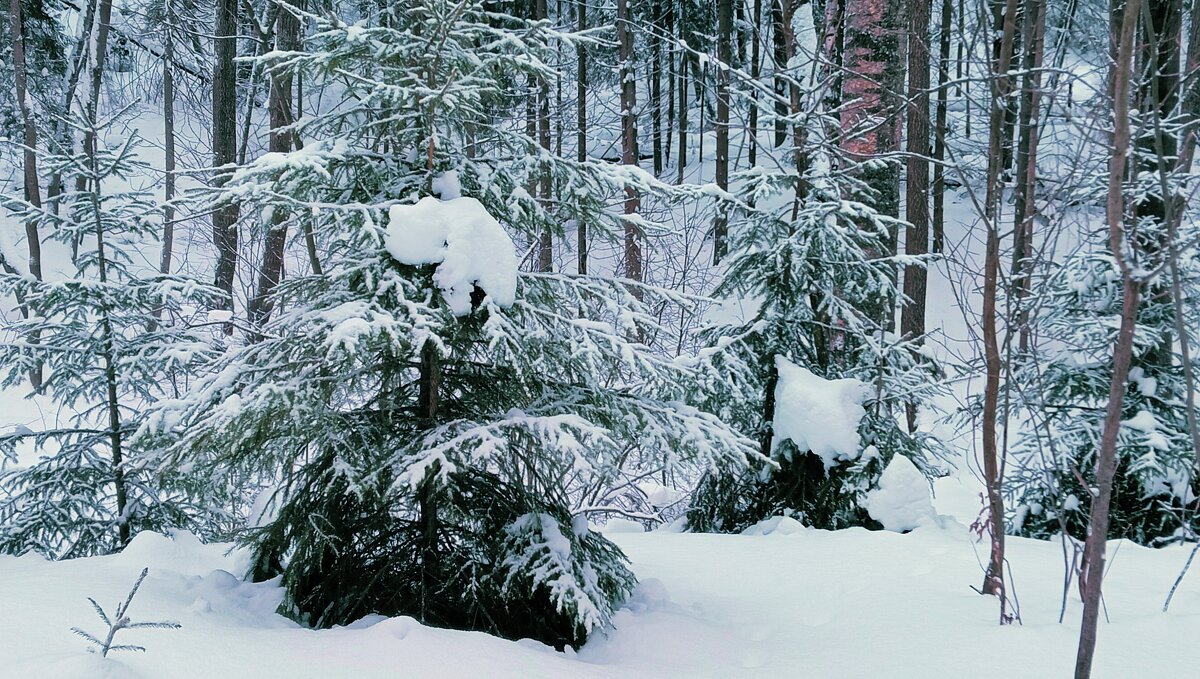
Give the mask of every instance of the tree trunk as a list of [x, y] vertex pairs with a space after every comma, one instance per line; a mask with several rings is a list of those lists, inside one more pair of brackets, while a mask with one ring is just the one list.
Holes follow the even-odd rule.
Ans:
[[939, 45], [938, 89], [935, 119], [935, 140], [933, 152], [934, 163], [933, 174], [933, 240], [932, 251], [939, 254], [944, 251], [945, 199], [945, 169], [943, 165], [946, 154], [946, 132], [948, 108], [948, 91], [951, 32], [953, 24], [953, 7], [952, 0], [942, 0]]
[[[102, 302], [99, 311], [101, 328], [102, 360], [106, 386], [105, 407], [109, 428], [108, 434], [110, 447], [117, 520], [118, 541], [122, 546], [128, 544], [131, 536], [127, 515], [127, 486], [125, 477], [123, 441], [118, 393], [117, 358], [115, 354], [115, 332], [111, 319], [111, 310], [107, 302]], [[90, 200], [93, 219], [93, 230], [96, 240], [97, 277], [102, 288], [107, 284], [107, 262], [100, 196], [99, 165], [94, 144], [85, 146], [91, 176], [91, 185], [86, 187], [90, 192]], [[91, 118], [86, 133], [94, 140], [95, 136], [95, 119]]]
[[[718, 28], [717, 36], [718, 46], [717, 82], [716, 97], [717, 101], [716, 116], [716, 155], [715, 180], [718, 187], [725, 192], [729, 189], [729, 125], [730, 109], [729, 105], [733, 32], [733, 0], [717, 0]], [[726, 253], [727, 247], [728, 215], [722, 201], [717, 207], [713, 233], [713, 263], [717, 264]]]
[[776, 148], [783, 146], [786, 142], [787, 137], [786, 118], [788, 111], [788, 81], [781, 75], [787, 70], [787, 37], [788, 32], [784, 16], [783, 0], [772, 0], [772, 25], [773, 59], [776, 76], [773, 81], [775, 97], [774, 144]]
[[[287, 235], [288, 213], [280, 206], [276, 206], [272, 213], [272, 223], [267, 234], [256, 292], [250, 306], [250, 317], [253, 325], [260, 326], [266, 323], [273, 309], [274, 301], [272, 294], [282, 277]], [[270, 120], [269, 151], [284, 154], [292, 151], [294, 141], [292, 129], [293, 77], [289, 70], [272, 72], [269, 105]], [[276, 49], [282, 52], [295, 51], [299, 46], [299, 19], [284, 7], [276, 15]]]
[[[872, 205], [880, 214], [899, 217], [899, 165], [893, 161], [866, 163], [899, 150], [900, 94], [903, 84], [903, 67], [899, 60], [902, 28], [897, 22], [901, 12], [897, 0], [844, 0], [844, 45], [840, 144], [851, 160], [864, 163], [860, 171], [861, 179], [876, 193]], [[882, 296], [868, 313], [885, 330], [890, 331], [895, 329], [895, 298], [891, 294]], [[869, 253], [876, 258], [896, 254], [899, 233], [891, 226], [883, 243], [883, 251]]]
[[[23, 135], [23, 187], [25, 200], [38, 209], [42, 206], [36, 154], [37, 134], [27, 98], [27, 77], [24, 47], [24, 32], [21, 0], [12, 0], [10, 8], [13, 65], [17, 102], [22, 119]], [[37, 280], [42, 280], [41, 249], [40, 235], [37, 220], [26, 220], [24, 226], [28, 250], [28, 272]], [[38, 362], [29, 374], [31, 388], [35, 391], [40, 391], [43, 383], [42, 365]], [[22, 315], [28, 317], [29, 308], [21, 303]], [[31, 343], [38, 343], [39, 337], [36, 333], [30, 336]]]
[[[538, 106], [537, 128], [538, 141], [545, 154], [549, 154], [551, 150], [550, 101], [549, 80], [544, 77], [539, 80], [537, 92]], [[548, 226], [541, 233], [538, 246], [538, 272], [550, 272], [553, 267], [553, 235]], [[552, 209], [553, 194], [552, 185], [552, 175], [548, 164], [543, 160], [543, 167], [541, 171], [539, 193], [543, 210], [548, 214]], [[547, 0], [535, 0], [535, 19], [544, 21], [547, 17]]]
[[662, 68], [662, 41], [658, 36], [661, 30], [662, 14], [661, 3], [655, 2], [653, 6], [652, 25], [653, 30], [650, 38], [651, 56], [651, 65], [648, 75], [649, 92], [651, 104], [651, 122], [653, 169], [655, 177], [661, 176], [663, 170], [662, 109], [661, 94]]
[[679, 100], [678, 123], [678, 137], [677, 170], [676, 184], [683, 184], [687, 155], [688, 100], [687, 102], [688, 88], [687, 51], [681, 48], [678, 73]]
[[992, 66], [988, 166], [984, 214], [987, 229], [983, 297], [982, 324], [986, 374], [982, 425], [984, 478], [989, 508], [990, 555], [982, 590], [986, 594], [996, 595], [1000, 601], [1000, 619], [1002, 624], [1009, 622], [1004, 577], [1004, 516], [997, 434], [997, 427], [1001, 369], [997, 323], [997, 299], [1000, 263], [999, 223], [1002, 188], [1004, 132], [1007, 99], [1012, 88], [1011, 68], [1014, 36], [1016, 28], [1017, 0], [1006, 0], [997, 54]]
[[[637, 165], [639, 160], [637, 138], [637, 109], [633, 33], [629, 15], [628, 0], [617, 0], [617, 28], [619, 48], [621, 91], [620, 97], [622, 133], [622, 162], [627, 165]], [[628, 185], [625, 189], [624, 213], [627, 217], [624, 228], [624, 276], [638, 282], [643, 281], [641, 238], [640, 227], [629, 218], [637, 214], [640, 208], [639, 195], [634, 187]], [[634, 294], [640, 299], [640, 289], [635, 289]]]
[[1112, 30], [1114, 34], [1119, 20], [1119, 35], [1114, 35], [1115, 51], [1109, 85], [1113, 106], [1113, 150], [1110, 158], [1106, 215], [1111, 253], [1118, 263], [1122, 274], [1122, 316], [1113, 355], [1113, 371], [1099, 448], [1096, 453], [1095, 483], [1096, 491], [1092, 499], [1088, 535], [1085, 547], [1085, 598], [1075, 671], [1075, 679], [1090, 679], [1100, 610], [1112, 489], [1116, 466], [1116, 449], [1131, 358], [1140, 291], [1139, 281], [1134, 274], [1135, 264], [1126, 260], [1126, 248], [1137, 245], [1125, 241], [1125, 199], [1123, 189], [1130, 138], [1130, 81], [1133, 69], [1134, 34], [1138, 20], [1139, 0], [1127, 0], [1122, 12], [1114, 9]]
[[[583, 43], [579, 43], [576, 48], [578, 66], [576, 111], [577, 117], [577, 162], [584, 163], [587, 158], [587, 97], [588, 87], [587, 64], [587, 52]], [[580, 221], [577, 226], [578, 274], [588, 274], [588, 243], [586, 226]], [[578, 32], [584, 32], [587, 26], [587, 0], [580, 0], [577, 4]]]
[[755, 167], [757, 162], [759, 111], [759, 95], [758, 86], [761, 80], [761, 49], [762, 27], [762, 0], [754, 0], [753, 17], [753, 28], [751, 50], [750, 76], [752, 83], [751, 93], [752, 99], [750, 106], [748, 123], [749, 131], [751, 137], [748, 150], [748, 167]]
[[[908, 65], [907, 157], [906, 162], [906, 218], [909, 224], [906, 231], [905, 254], [909, 256], [927, 255], [929, 235], [929, 207], [928, 203], [929, 183], [929, 75], [930, 65], [929, 42], [930, 0], [910, 0], [908, 5], [909, 37], [907, 53]], [[924, 265], [909, 265], [904, 270], [903, 293], [907, 299], [901, 311], [901, 336], [911, 339], [922, 337], [925, 332], [927, 273]], [[916, 430], [916, 403], [910, 400], [906, 404], [906, 420], [910, 433]]]
[[[440, 499], [436, 479], [440, 467], [435, 463], [429, 470], [418, 488], [418, 505], [422, 529], [421, 550], [421, 595], [420, 614], [422, 623], [429, 620], [428, 610], [429, 596], [436, 586], [437, 546], [439, 525], [438, 512]], [[435, 343], [427, 339], [422, 348], [420, 357], [417, 414], [421, 428], [430, 429], [436, 426], [440, 403], [440, 392], [442, 373], [441, 358]]]
[[[70, 112], [75, 104], [75, 95], [81, 75], [88, 59], [96, 9], [96, 2], [87, 2], [81, 23], [81, 28], [72, 57], [72, 64], [62, 100], [62, 110], [65, 114]], [[47, 187], [47, 199], [51, 213], [57, 216], [59, 208], [59, 197], [63, 191], [62, 174], [56, 170], [50, 176]], [[65, 148], [74, 148], [74, 129], [67, 125], [65, 119], [52, 121], [50, 137], [58, 141]]]
[[172, 267], [175, 210], [173, 204], [176, 188], [175, 166], [176, 162], [175, 138], [174, 87], [174, 40], [175, 20], [173, 0], [165, 0], [164, 5], [166, 24], [163, 29], [164, 46], [162, 63], [163, 67], [163, 82], [162, 86], [165, 158], [163, 218], [163, 238], [161, 248], [160, 273], [169, 274]]
[[[213, 119], [212, 140], [214, 173], [213, 186], [223, 187], [231, 175], [237, 152], [236, 133], [237, 108], [236, 103], [236, 70], [234, 61], [237, 51], [238, 15], [237, 0], [217, 0], [214, 43], [213, 92]], [[236, 225], [240, 209], [236, 203], [226, 202], [212, 212], [213, 240], [217, 255], [214, 285], [227, 295], [220, 305], [232, 310], [234, 282], [238, 250], [238, 235]]]
[[1185, 118], [1185, 125], [1181, 136], [1177, 169], [1185, 174], [1191, 171], [1197, 144], [1198, 128], [1200, 121], [1200, 77], [1194, 74], [1200, 73], [1200, 2], [1193, 1], [1189, 19], [1189, 32], [1184, 72], [1188, 75], [1187, 84], [1181, 93], [1180, 111]]
[[1040, 95], [1046, 7], [1043, 0], [1026, 0], [1023, 23], [1025, 54], [1022, 65], [1024, 71], [1019, 120], [1019, 141], [1017, 151], [1017, 179], [1014, 204], [1014, 245], [1012, 259], [1012, 303], [1016, 311], [1016, 324], [1019, 335], [1018, 349], [1022, 354], [1028, 351], [1030, 341], [1029, 314], [1023, 301], [1028, 297], [1031, 284], [1035, 206]]

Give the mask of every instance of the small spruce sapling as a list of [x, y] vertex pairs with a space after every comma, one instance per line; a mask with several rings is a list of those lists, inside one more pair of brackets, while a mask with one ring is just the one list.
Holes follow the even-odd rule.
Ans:
[[72, 632], [88, 641], [94, 647], [88, 648], [89, 652], [99, 652], [103, 658], [111, 651], [147, 651], [143, 646], [124, 644], [114, 644], [115, 636], [119, 631], [127, 629], [180, 629], [182, 624], [174, 621], [144, 622], [132, 622], [128, 615], [130, 604], [148, 573], [148, 568], [144, 568], [123, 603], [118, 604], [114, 616], [110, 617], [95, 599], [88, 597], [89, 601], [100, 618], [109, 628], [103, 642], [97, 637], [77, 627], [71, 627]]

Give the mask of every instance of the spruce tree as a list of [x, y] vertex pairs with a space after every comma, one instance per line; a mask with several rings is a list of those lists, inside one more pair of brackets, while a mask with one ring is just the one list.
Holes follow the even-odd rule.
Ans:
[[[1051, 266], [1040, 278], [1032, 322], [1033, 335], [1041, 340], [1032, 355], [1013, 376], [1029, 417], [1014, 443], [1013, 487], [1014, 530], [1023, 535], [1046, 538], [1064, 532], [1079, 540], [1086, 538], [1090, 507], [1088, 486], [1092, 485], [1103, 410], [1109, 392], [1112, 348], [1121, 309], [1121, 284], [1116, 262], [1107, 254], [1086, 248]], [[1125, 393], [1111, 509], [1109, 538], [1127, 538], [1151, 546], [1196, 536], [1195, 503], [1200, 490], [1193, 470], [1195, 461], [1187, 425], [1185, 387], [1177, 349], [1172, 346], [1174, 308], [1171, 299], [1160, 295], [1144, 299], [1139, 310], [1132, 369]], [[1189, 254], [1179, 259], [1186, 301], [1200, 294], [1194, 258]], [[1188, 303], [1182, 311], [1190, 324], [1195, 324], [1195, 306]], [[1150, 229], [1155, 222], [1142, 220], [1143, 228]]]
[[[131, 446], [130, 436], [145, 420], [147, 405], [185, 385], [188, 371], [211, 352], [210, 342], [193, 309], [206, 303], [210, 290], [192, 280], [158, 273], [141, 252], [152, 248], [161, 229], [161, 211], [149, 193], [127, 188], [132, 178], [146, 175], [151, 169], [136, 157], [137, 135], [112, 148], [100, 141], [116, 120], [88, 128], [86, 121], [75, 119], [74, 126], [92, 130], [98, 146], [93, 152], [44, 157], [44, 166], [84, 189], [64, 194], [57, 215], [11, 195], [3, 198], [5, 207], [20, 221], [35, 220], [51, 240], [81, 244], [69, 277], [39, 280], [16, 273], [0, 273], [0, 293], [23, 300], [29, 314], [6, 324], [0, 350], [4, 387], [19, 386], [36, 364], [48, 370], [41, 389], [70, 413], [59, 426], [37, 432], [25, 428], [0, 436], [0, 453], [17, 462], [0, 476], [0, 552], [21, 554], [31, 550], [56, 559], [116, 552], [138, 531], [191, 526], [202, 512], [169, 479], [151, 470], [152, 453]], [[39, 457], [16, 460], [16, 448], [32, 441]]]
[[[838, 151], [823, 138], [820, 116], [813, 116], [797, 152], [799, 170], [754, 168], [737, 177], [739, 205], [731, 224], [731, 253], [716, 292], [727, 312], [705, 332], [709, 347], [701, 356], [721, 378], [714, 386], [718, 414], [755, 437], [767, 462], [748, 472], [733, 470], [706, 476], [688, 513], [688, 526], [695, 530], [738, 531], [776, 514], [792, 515], [811, 526], [831, 529], [857, 525], [875, 526], [865, 507], [866, 495], [894, 455], [905, 455], [929, 475], [935, 473], [934, 457], [942, 455], [941, 443], [924, 433], [909, 434], [897, 419], [906, 398], [922, 404], [940, 391], [940, 368], [921, 350], [919, 337], [900, 339], [882, 329], [880, 304], [896, 298], [897, 283], [892, 273], [896, 263], [884, 245], [900, 223], [871, 207], [869, 186], [839, 168]], [[833, 455], [805, 449], [774, 431], [781, 358], [825, 380], [858, 379], [864, 390], [858, 448]]]
[[163, 405], [157, 427], [144, 428], [140, 441], [171, 446], [176, 469], [191, 468], [197, 488], [238, 482], [263, 489], [265, 513], [244, 536], [255, 556], [250, 576], [260, 579], [281, 575], [287, 593], [282, 612], [316, 627], [344, 624], [370, 613], [413, 615], [424, 622], [576, 646], [606, 624], [636, 582], [622, 553], [579, 514], [584, 491], [615, 482], [622, 465], [691, 470], [742, 463], [754, 453], [751, 443], [687, 401], [705, 379], [698, 366], [652, 352], [642, 341], [660, 331], [653, 308], [685, 301], [680, 296], [629, 281], [554, 273], [518, 273], [518, 253], [558, 224], [522, 187], [547, 171], [562, 190], [556, 214], [597, 234], [620, 233], [622, 222], [603, 203], [629, 186], [658, 190], [643, 172], [541, 154], [536, 140], [520, 132], [523, 82], [544, 75], [552, 40], [572, 40], [546, 25], [488, 11], [483, 2], [430, 1], [392, 6], [353, 25], [311, 16], [318, 29], [306, 51], [265, 56], [267, 69], [290, 69], [309, 83], [343, 90], [344, 101], [298, 126], [308, 142], [300, 152], [267, 155], [237, 172], [224, 191], [250, 214], [271, 211], [255, 229], [288, 220], [309, 226], [321, 248], [323, 275], [291, 276], [273, 292], [277, 312], [239, 348], [219, 357], [185, 398]]

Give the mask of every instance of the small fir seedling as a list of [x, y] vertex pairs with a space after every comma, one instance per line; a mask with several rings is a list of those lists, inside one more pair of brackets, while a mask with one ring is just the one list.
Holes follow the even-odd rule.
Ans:
[[125, 601], [118, 605], [114, 616], [109, 616], [94, 598], [88, 598], [97, 614], [108, 627], [107, 634], [103, 640], [77, 627], [70, 628], [72, 632], [88, 641], [94, 647], [88, 648], [89, 652], [98, 652], [105, 658], [110, 651], [145, 651], [145, 647], [134, 645], [122, 645], [114, 644], [115, 635], [123, 629], [139, 629], [154, 628], [177, 629], [181, 627], [180, 623], [173, 621], [151, 622], [132, 622], [128, 616], [128, 609], [140, 586], [148, 574], [148, 568], [144, 568], [129, 593]]

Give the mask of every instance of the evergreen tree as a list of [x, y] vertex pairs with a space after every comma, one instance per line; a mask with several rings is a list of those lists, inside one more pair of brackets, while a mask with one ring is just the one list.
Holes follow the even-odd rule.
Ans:
[[540, 639], [557, 646], [578, 645], [607, 622], [636, 582], [620, 549], [590, 528], [579, 508], [584, 490], [612, 482], [631, 459], [668, 470], [744, 462], [754, 448], [715, 417], [686, 404], [703, 379], [699, 367], [651, 352], [641, 341], [659, 331], [653, 307], [686, 301], [675, 294], [627, 281], [550, 273], [520, 273], [512, 236], [531, 244], [548, 228], [562, 229], [523, 188], [529, 179], [549, 171], [562, 191], [556, 213], [597, 233], [619, 233], [623, 223], [603, 203], [632, 183], [649, 192], [662, 188], [636, 170], [551, 157], [520, 129], [521, 93], [527, 78], [543, 75], [552, 40], [570, 40], [547, 26], [488, 11], [483, 2], [430, 1], [393, 5], [353, 26], [312, 16], [319, 29], [308, 51], [267, 55], [267, 69], [290, 69], [310, 82], [344, 89], [344, 102], [300, 125], [308, 144], [299, 152], [267, 155], [236, 173], [225, 191], [250, 214], [266, 212], [258, 229], [287, 220], [307, 222], [322, 247], [324, 275], [292, 276], [274, 291], [276, 314], [242, 347], [218, 358], [186, 397], [163, 407], [159, 426], [144, 429], [141, 441], [173, 445], [176, 467], [192, 466], [197, 487], [239, 479], [262, 488], [266, 511], [245, 539], [254, 548], [253, 578], [284, 577], [284, 613], [315, 626], [344, 624], [369, 613], [412, 615], [427, 623]]
[[[0, 274], [0, 292], [23, 299], [30, 314], [6, 324], [0, 355], [4, 386], [20, 385], [34, 365], [43, 364], [48, 370], [42, 390], [73, 415], [62, 425], [45, 431], [20, 430], [0, 437], [0, 453], [14, 459], [17, 446], [31, 440], [42, 455], [36, 460], [24, 459], [0, 476], [0, 552], [21, 554], [32, 550], [55, 559], [109, 553], [120, 549], [137, 531], [189, 526], [199, 510], [167, 479], [149, 470], [150, 452], [130, 447], [129, 436], [143, 422], [148, 404], [186, 384], [188, 371], [212, 350], [202, 328], [188, 325], [190, 312], [209, 297], [209, 290], [188, 279], [160, 274], [142, 258], [141, 249], [152, 246], [161, 229], [159, 209], [148, 193], [120, 188], [150, 169], [134, 155], [138, 141], [135, 135], [116, 147], [99, 146], [95, 153], [45, 157], [47, 170], [81, 181], [82, 190], [64, 194], [58, 216], [11, 196], [2, 199], [17, 220], [37, 220], [52, 240], [81, 244], [70, 278], [40, 280], [14, 273]], [[91, 127], [99, 141], [104, 127]]]
[[[933, 474], [933, 456], [941, 455], [941, 444], [924, 433], [908, 434], [896, 419], [905, 398], [923, 402], [940, 391], [938, 367], [921, 351], [918, 338], [897, 339], [880, 327], [879, 300], [893, 299], [898, 286], [891, 272], [895, 264], [883, 244], [899, 222], [869, 207], [870, 188], [828, 162], [837, 155], [815, 127], [807, 135], [799, 166], [812, 165], [802, 172], [756, 168], [735, 178], [741, 187], [738, 216], [731, 221], [731, 255], [716, 293], [728, 308], [747, 307], [747, 317], [712, 325], [706, 332], [709, 348], [702, 356], [722, 378], [715, 386], [719, 415], [756, 437], [762, 454], [774, 463], [746, 472], [710, 474], [699, 487], [687, 519], [694, 530], [739, 531], [774, 514], [794, 515], [808, 525], [827, 528], [874, 524], [864, 506], [866, 496], [893, 455], [906, 455], [924, 472]], [[859, 423], [860, 450], [845, 451], [834, 459], [805, 450], [772, 431], [781, 379], [776, 357], [781, 357], [827, 380], [855, 378], [868, 388]]]
[[[1033, 319], [1033, 334], [1042, 340], [1034, 353], [1013, 375], [1031, 417], [1014, 443], [1014, 530], [1020, 534], [1044, 538], [1064, 532], [1082, 541], [1086, 536], [1090, 507], [1088, 486], [1094, 485], [1095, 454], [1111, 379], [1111, 353], [1121, 308], [1121, 282], [1116, 263], [1109, 254], [1085, 249], [1053, 267], [1043, 277]], [[1195, 462], [1186, 420], [1185, 385], [1178, 358], [1171, 344], [1174, 310], [1171, 298], [1159, 296], [1145, 298], [1139, 308], [1131, 378], [1125, 393], [1111, 509], [1109, 538], [1127, 538], [1142, 544], [1161, 544], [1180, 538], [1193, 539], [1196, 534], [1195, 506], [1200, 487], [1193, 471]], [[1186, 300], [1196, 299], [1198, 278], [1193, 255], [1179, 258]], [[1194, 307], [1183, 310], [1190, 326], [1196, 322]], [[1156, 222], [1143, 220], [1141, 226], [1150, 230]]]

